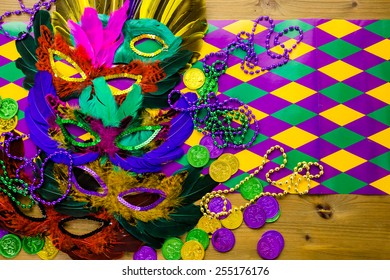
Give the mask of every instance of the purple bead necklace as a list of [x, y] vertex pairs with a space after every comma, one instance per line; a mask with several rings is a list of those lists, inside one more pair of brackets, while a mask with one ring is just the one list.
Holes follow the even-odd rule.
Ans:
[[[30, 33], [32, 28], [35, 15], [41, 8], [48, 10], [51, 8], [52, 4], [53, 4], [57, 1], [55, 0], [40, 0], [36, 3], [34, 4], [32, 8], [28, 8], [24, 5], [22, 0], [18, 0], [21, 9], [19, 10], [11, 11], [7, 11], [1, 15], [0, 16], [0, 32], [1, 32], [6, 36], [14, 40], [22, 40], [26, 37], [28, 33]], [[20, 15], [22, 14], [27, 14], [31, 15], [27, 28], [26, 32], [21, 33], [17, 36], [13, 36], [3, 28], [4, 20], [4, 19], [9, 17], [13, 15]]]

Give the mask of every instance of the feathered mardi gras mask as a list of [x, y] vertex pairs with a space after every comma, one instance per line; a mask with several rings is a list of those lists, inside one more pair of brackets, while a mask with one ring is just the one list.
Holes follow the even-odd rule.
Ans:
[[[207, 28], [204, 1], [175, 0], [157, 1], [72, 1], [64, 0], [58, 2], [52, 19], [47, 12], [39, 11], [35, 17], [33, 35], [15, 43], [21, 56], [15, 64], [25, 73], [24, 87], [30, 89], [25, 116], [31, 139], [43, 152], [33, 160], [27, 160], [25, 165], [36, 166], [34, 175], [26, 178], [26, 186], [38, 205], [45, 213], [41, 219], [35, 220], [18, 211], [19, 206], [0, 194], [0, 205], [5, 212], [1, 225], [13, 232], [25, 235], [46, 234], [52, 239], [54, 245], [74, 258], [88, 259], [93, 258], [104, 259], [120, 257], [123, 250], [134, 250], [142, 242], [158, 248], [166, 238], [182, 234], [192, 228], [200, 217], [200, 210], [192, 204], [217, 184], [208, 176], [203, 176], [200, 169], [186, 168], [170, 176], [159, 173], [164, 165], [181, 157], [183, 153], [181, 147], [193, 131], [193, 123], [187, 108], [197, 99], [196, 94], [187, 94], [173, 101], [180, 112], [170, 109], [167, 98], [169, 91], [180, 81], [180, 72], [198, 58], [203, 36]], [[89, 233], [78, 236], [67, 231], [64, 226], [75, 219], [97, 220], [101, 226]], [[100, 245], [95, 244], [92, 240], [102, 240]], [[9, 176], [16, 176], [15, 172], [9, 172]]]

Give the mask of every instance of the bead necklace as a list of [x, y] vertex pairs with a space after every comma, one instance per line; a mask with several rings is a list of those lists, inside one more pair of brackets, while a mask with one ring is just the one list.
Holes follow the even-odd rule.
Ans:
[[[259, 167], [236, 185], [230, 189], [214, 191], [208, 193], [202, 197], [200, 204], [200, 209], [204, 216], [218, 217], [228, 215], [234, 211], [241, 210], [241, 211], [257, 201], [260, 197], [265, 196], [282, 197], [291, 193], [291, 189], [294, 188], [294, 192], [300, 195], [306, 194], [310, 191], [311, 179], [316, 178], [320, 178], [324, 173], [323, 166], [316, 162], [299, 162], [295, 168], [293, 173], [285, 183], [287, 187], [288, 188], [281, 193], [276, 193], [264, 192], [260, 193], [244, 205], [243, 205], [238, 208], [232, 208], [227, 211], [227, 200], [226, 195], [239, 189], [243, 184], [256, 175], [264, 168], [267, 159], [270, 154], [276, 150], [279, 150], [282, 154], [284, 162], [274, 169], [270, 169], [266, 174], [266, 179], [269, 184], [276, 186], [282, 186], [284, 183], [271, 180], [270, 174], [277, 172], [284, 168], [287, 163], [287, 155], [282, 147], [275, 145], [269, 149], [263, 157], [263, 161]], [[222, 211], [218, 213], [212, 212], [209, 210], [208, 205], [211, 199], [220, 197], [223, 201], [223, 207]], [[299, 174], [306, 169], [306, 174], [302, 176], [307, 181], [307, 189], [303, 191], [299, 191], [298, 187], [303, 178], [297, 178]], [[310, 172], [311, 166], [315, 166], [319, 169], [319, 173], [314, 175]]]
[[[303, 30], [298, 26], [291, 26], [278, 33], [274, 39], [274, 46], [280, 45], [283, 49], [283, 55], [277, 55], [271, 52], [269, 43], [275, 27], [274, 21], [267, 17], [260, 17], [255, 21], [251, 33], [242, 31], [237, 34], [235, 41], [231, 42], [227, 47], [217, 52], [206, 55], [202, 61], [206, 79], [203, 87], [198, 90], [199, 98], [195, 104], [191, 104], [187, 110], [193, 119], [194, 127], [205, 135], [210, 134], [214, 141], [214, 145], [219, 148], [231, 147], [234, 148], [248, 148], [253, 144], [259, 133], [259, 124], [254, 115], [247, 105], [235, 98], [231, 98], [222, 102], [219, 100], [214, 91], [219, 79], [226, 71], [230, 54], [239, 49], [243, 50], [246, 54], [245, 58], [241, 61], [241, 69], [247, 74], [251, 75], [282, 66], [289, 61], [289, 53], [303, 40]], [[267, 53], [272, 59], [283, 59], [283, 61], [255, 70], [253, 69], [259, 66], [259, 60], [254, 48], [254, 34], [259, 23], [263, 20], [269, 22], [270, 26], [265, 42]], [[289, 49], [279, 42], [279, 38], [293, 30], [298, 31], [300, 35], [295, 44]], [[172, 95], [177, 94], [181, 95], [181, 91], [173, 90], [168, 97], [168, 101], [172, 109], [178, 110], [171, 102]], [[247, 140], [251, 125], [253, 129], [253, 134], [251, 138]], [[206, 63], [213, 58], [217, 59], [211, 64]], [[244, 69], [247, 65], [251, 70]], [[242, 38], [244, 34], [247, 38]]]
[[[11, 39], [16, 40], [22, 40], [26, 37], [28, 33], [30, 33], [33, 26], [33, 22], [35, 17], [35, 14], [42, 8], [48, 10], [50, 9], [52, 5], [57, 1], [55, 0], [40, 0], [36, 3], [34, 4], [32, 8], [28, 8], [24, 5], [22, 0], [18, 0], [21, 10], [9, 11], [7, 11], [1, 15], [0, 16], [0, 31], [4, 33], [3, 34]], [[26, 14], [31, 15], [30, 18], [29, 22], [26, 29], [26, 32], [21, 33], [17, 36], [13, 36], [3, 28], [4, 20], [4, 19], [13, 15], [20, 15], [22, 14]]]

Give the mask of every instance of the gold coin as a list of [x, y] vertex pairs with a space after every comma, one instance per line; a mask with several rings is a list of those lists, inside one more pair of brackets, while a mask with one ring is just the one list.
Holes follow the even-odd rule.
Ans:
[[225, 219], [221, 220], [222, 225], [226, 228], [231, 229], [237, 229], [242, 224], [243, 220], [243, 214], [241, 210], [236, 206], [232, 206], [232, 213], [229, 214]]
[[45, 260], [52, 260], [55, 258], [59, 251], [53, 244], [49, 237], [45, 237], [45, 244], [42, 250], [36, 254], [42, 259]]
[[209, 171], [210, 176], [214, 181], [219, 182], [224, 182], [231, 178], [231, 174], [232, 174], [230, 165], [225, 161], [216, 160], [218, 161], [214, 161], [210, 166]]
[[205, 82], [205, 75], [202, 70], [201, 70], [197, 68], [192, 68], [188, 70], [187, 70], [184, 75], [183, 77], [183, 81], [187, 88], [193, 90], [195, 90], [201, 88]]
[[203, 246], [198, 241], [194, 240], [190, 240], [190, 241], [185, 242], [181, 249], [181, 256], [183, 260], [201, 260], [204, 258], [205, 252]]
[[197, 228], [201, 229], [208, 233], [209, 235], [213, 234], [216, 230], [221, 228], [222, 226], [220, 220], [214, 217], [213, 218], [208, 216], [202, 216], [199, 220], [197, 226]]
[[228, 163], [231, 169], [231, 175], [235, 174], [238, 170], [239, 166], [239, 162], [237, 158], [237, 157], [232, 154], [228, 153], [224, 153], [226, 154], [222, 154], [218, 159], [218, 161], [224, 161]]
[[16, 128], [18, 121], [18, 119], [16, 115], [12, 118], [7, 120], [5, 119], [1, 119], [0, 117], [0, 133], [7, 132], [9, 132]]

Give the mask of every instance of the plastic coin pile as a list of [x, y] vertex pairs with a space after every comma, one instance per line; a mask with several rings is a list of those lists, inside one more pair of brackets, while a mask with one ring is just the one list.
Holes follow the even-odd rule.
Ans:
[[43, 249], [44, 245], [45, 245], [45, 241], [42, 237], [38, 236], [33, 237], [29, 236], [28, 237], [24, 237], [22, 240], [22, 247], [26, 253], [31, 254], [36, 254]]
[[269, 223], [274, 222], [279, 218], [281, 214], [279, 204], [276, 198], [275, 198], [271, 196], [261, 196], [256, 203], [258, 205], [264, 209], [266, 216], [266, 222]]
[[207, 232], [201, 229], [197, 228], [195, 228], [188, 232], [187, 236], [186, 237], [186, 242], [193, 240], [198, 241], [203, 247], [205, 251], [208, 248], [209, 244], [209, 237]]
[[57, 255], [59, 251], [53, 244], [49, 237], [45, 237], [45, 244], [42, 250], [37, 253], [37, 254], [41, 259], [46, 260], [53, 260]]
[[[220, 197], [214, 197], [209, 201], [208, 208], [209, 209], [211, 213], [218, 213], [223, 212], [224, 203], [224, 199], [223, 199]], [[233, 208], [232, 207], [231, 202], [227, 199], [225, 199], [226, 203], [226, 207], [225, 212], [226, 212]], [[218, 217], [219, 220], [224, 219], [228, 216], [224, 215], [222, 215]]]
[[258, 253], [261, 258], [269, 260], [276, 259], [281, 253], [284, 247], [284, 239], [283, 237], [279, 232], [274, 230], [270, 230], [270, 231], [265, 232], [260, 239], [257, 245], [257, 249]]
[[195, 240], [190, 240], [186, 242], [185, 242], [182, 247], [181, 250], [181, 258], [184, 260], [201, 260], [203, 259], [205, 254], [205, 250], [201, 243]]
[[243, 221], [243, 215], [242, 211], [235, 206], [232, 206], [233, 212], [228, 215], [225, 219], [221, 220], [223, 227], [230, 229], [236, 229], [240, 227]]
[[235, 237], [232, 231], [228, 229], [224, 228], [220, 228], [222, 229], [219, 229], [213, 233], [211, 241], [212, 241], [213, 248], [219, 252], [227, 252], [231, 250], [234, 247], [235, 243]]
[[237, 158], [232, 154], [228, 153], [224, 153], [226, 154], [223, 154], [215, 161], [210, 165], [209, 173], [212, 179], [217, 182], [224, 182], [230, 179], [231, 176], [235, 174], [238, 170], [239, 166], [239, 162]]
[[216, 230], [222, 227], [220, 220], [216, 219], [218, 218], [207, 216], [202, 216], [198, 222], [197, 227], [198, 228], [204, 231], [209, 235], [213, 234]]
[[18, 110], [18, 103], [13, 99], [9, 98], [1, 99], [1, 96], [0, 98], [0, 118], [6, 120], [8, 120], [12, 118], [17, 114]]
[[[222, 155], [222, 154], [224, 150], [223, 148], [219, 148], [215, 145], [214, 140], [211, 135], [205, 135], [200, 141], [200, 145], [202, 145], [206, 147], [209, 151], [210, 155], [210, 158], [214, 159], [217, 158]], [[215, 141], [220, 145], [224, 144], [223, 143], [222, 140], [220, 140], [217, 136]]]

